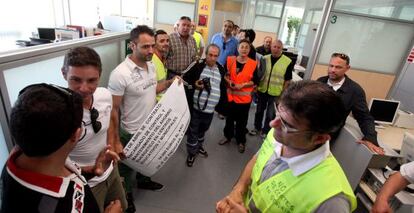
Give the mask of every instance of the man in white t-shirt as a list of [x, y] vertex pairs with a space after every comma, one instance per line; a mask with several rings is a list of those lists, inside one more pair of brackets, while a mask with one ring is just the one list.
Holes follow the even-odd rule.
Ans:
[[402, 190], [408, 185], [414, 183], [414, 162], [410, 162], [401, 166], [400, 171], [390, 176], [384, 184], [377, 196], [374, 204], [371, 210], [372, 213], [386, 213], [393, 212], [390, 205], [391, 198], [396, 194]]
[[[109, 205], [112, 200], [120, 199], [123, 209], [126, 209], [127, 205], [125, 194], [116, 164], [119, 157], [116, 153], [108, 150], [113, 150], [112, 140], [108, 140], [108, 130], [110, 127], [110, 119], [112, 107], [112, 97], [110, 92], [106, 88], [98, 87], [97, 88], [102, 70], [102, 65], [99, 55], [92, 49], [88, 47], [77, 47], [70, 50], [65, 56], [63, 65], [61, 70], [64, 78], [68, 83], [68, 87], [82, 96], [83, 100], [83, 107], [82, 130], [78, 143], [69, 155], [70, 159], [76, 162], [82, 168], [82, 173], [88, 181], [88, 185], [90, 186], [99, 206], [101, 212], [103, 212], [104, 208]], [[101, 152], [113, 153], [105, 158], [107, 162], [105, 165], [95, 163], [98, 157]]]
[[[112, 72], [109, 79], [108, 88], [112, 94], [113, 102], [112, 116], [115, 121], [119, 121], [120, 114], [120, 128], [116, 125], [116, 129], [119, 129], [119, 136], [115, 130], [114, 137], [121, 141], [124, 146], [128, 143], [131, 138], [145, 120], [156, 104], [156, 91], [157, 81], [155, 67], [151, 60], [153, 55], [155, 43], [153, 30], [145, 25], [139, 25], [130, 32], [130, 47], [133, 53], [126, 57], [124, 61], [115, 68]], [[123, 164], [119, 164], [120, 174], [124, 178], [128, 204], [128, 211], [132, 212], [135, 208], [133, 202], [131, 181], [130, 178], [133, 170]], [[159, 191], [164, 186], [153, 181], [149, 178], [137, 172], [137, 184], [138, 188]], [[122, 150], [117, 151], [122, 155]], [[117, 125], [119, 122], [113, 122]]]

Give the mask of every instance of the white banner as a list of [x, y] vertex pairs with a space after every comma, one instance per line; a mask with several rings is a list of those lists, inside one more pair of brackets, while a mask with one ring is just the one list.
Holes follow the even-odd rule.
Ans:
[[145, 121], [131, 139], [124, 149], [124, 152], [127, 157], [123, 162], [135, 170], [147, 176], [151, 176], [159, 170], [175, 152], [184, 136], [190, 121], [190, 114], [183, 85], [183, 84], [178, 85], [178, 80], [175, 80], [159, 102], [156, 105]]

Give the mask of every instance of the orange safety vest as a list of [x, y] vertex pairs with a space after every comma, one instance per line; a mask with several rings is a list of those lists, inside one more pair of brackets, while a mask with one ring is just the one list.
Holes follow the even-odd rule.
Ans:
[[[256, 70], [257, 63], [256, 61], [249, 58], [244, 66], [242, 71], [237, 74], [236, 69], [237, 65], [235, 56], [231, 56], [227, 57], [227, 69], [229, 73], [230, 80], [236, 84], [239, 84], [248, 82], [252, 80], [254, 71]], [[227, 89], [228, 101], [230, 102], [234, 101], [236, 103], [250, 103], [252, 99], [251, 94], [253, 90], [253, 86], [249, 87], [245, 87], [239, 90], [235, 90], [228, 87]]]

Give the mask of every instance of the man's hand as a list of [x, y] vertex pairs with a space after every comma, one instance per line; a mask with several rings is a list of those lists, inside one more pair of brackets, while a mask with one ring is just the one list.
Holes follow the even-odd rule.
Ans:
[[95, 164], [94, 173], [96, 176], [100, 176], [107, 170], [113, 160], [114, 163], [117, 163], [120, 159], [118, 155], [118, 154], [113, 151], [111, 151], [111, 146], [109, 145], [107, 145], [100, 153], [96, 159]]
[[243, 203], [241, 204], [234, 201], [229, 197], [226, 197], [226, 200], [230, 207], [230, 213], [247, 213], [248, 211], [246, 207], [245, 207]]
[[371, 142], [366, 140], [362, 140], [362, 139], [358, 141], [357, 142], [357, 143], [362, 144], [366, 146], [367, 146], [367, 148], [374, 152], [378, 154], [383, 155], [385, 154], [384, 149], [381, 147], [379, 147], [375, 145]]
[[244, 208], [243, 203], [243, 196], [241, 192], [237, 190], [233, 189], [230, 194], [216, 203], [216, 212], [221, 213], [226, 213], [231, 211], [232, 207], [228, 201], [229, 199], [233, 201], [235, 204], [242, 205]]
[[202, 80], [197, 80], [196, 82], [195, 80], [195, 85], [196, 89], [201, 90], [204, 88], [204, 84], [203, 84]]
[[392, 211], [387, 200], [379, 199], [378, 200], [378, 196], [374, 204], [371, 209], [371, 213], [391, 213]]
[[111, 201], [109, 205], [105, 208], [104, 212], [107, 213], [122, 213], [122, 208], [120, 200], [114, 200], [116, 201]]
[[238, 90], [242, 89], [244, 87], [244, 83], [240, 84], [234, 84], [233, 89]]
[[126, 157], [125, 153], [123, 152], [123, 148], [124, 148], [121, 142], [120, 141], [116, 141], [114, 144], [114, 146], [113, 151], [118, 155], [120, 159], [125, 159]]
[[169, 85], [170, 85], [176, 80], [174, 79], [178, 79], [178, 85], [182, 85], [180, 84], [184, 81], [183, 80], [180, 76], [177, 75], [175, 76], [174, 77]]

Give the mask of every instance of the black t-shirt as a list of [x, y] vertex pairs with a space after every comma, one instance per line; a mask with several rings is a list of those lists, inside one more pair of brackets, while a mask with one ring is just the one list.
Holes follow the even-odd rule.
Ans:
[[[251, 79], [255, 85], [258, 85], [260, 81], [257, 71], [257, 66], [255, 70], [253, 73], [253, 78]], [[236, 59], [236, 72], [237, 74], [243, 70], [245, 63], [243, 64], [239, 62]], [[226, 73], [228, 73], [227, 66], [226, 64], [225, 69]]]

